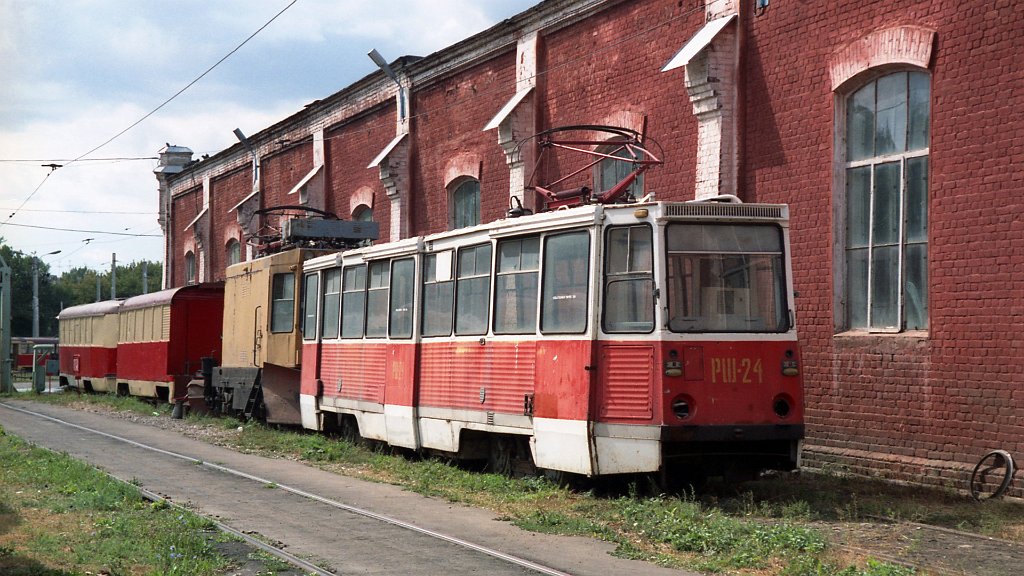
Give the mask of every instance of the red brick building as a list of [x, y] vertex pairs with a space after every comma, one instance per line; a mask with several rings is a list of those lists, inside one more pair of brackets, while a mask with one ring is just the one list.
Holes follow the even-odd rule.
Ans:
[[[664, 200], [685, 200], [730, 192], [747, 201], [788, 203], [791, 207], [795, 278], [807, 399], [806, 464], [962, 488], [973, 464], [990, 449], [1004, 449], [1024, 461], [1024, 341], [1019, 324], [1024, 315], [1024, 226], [1016, 211], [1024, 204], [1024, 116], [1024, 69], [1014, 61], [1024, 44], [1024, 5], [1009, 0], [969, 3], [865, 2], [549, 0], [476, 36], [424, 58], [403, 57], [391, 64], [396, 78], [374, 73], [210, 158], [193, 163], [188, 148], [166, 147], [158, 170], [167, 285], [222, 279], [228, 262], [252, 257], [244, 239], [259, 229], [258, 208], [300, 204], [356, 219], [372, 217], [380, 226], [382, 240], [410, 237], [504, 216], [512, 196], [534, 207], [533, 193], [525, 191], [538, 152], [530, 146], [516, 151], [515, 142], [545, 129], [572, 124], [607, 124], [641, 131], [664, 151], [665, 165], [644, 175], [643, 192]], [[580, 183], [599, 189], [602, 172], [580, 176]], [[541, 164], [542, 172], [558, 172], [558, 161]]]

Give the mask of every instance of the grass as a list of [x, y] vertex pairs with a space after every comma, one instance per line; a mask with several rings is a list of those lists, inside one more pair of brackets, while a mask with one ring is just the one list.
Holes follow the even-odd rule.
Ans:
[[[652, 495], [641, 482], [610, 493], [572, 491], [540, 477], [513, 478], [464, 469], [443, 460], [393, 454], [390, 450], [357, 445], [320, 435], [280, 429], [229, 419], [214, 419], [188, 416], [192, 424], [224, 431], [231, 447], [249, 452], [304, 461], [322, 468], [375, 481], [388, 482], [425, 495], [494, 510], [499, 517], [530, 531], [596, 537], [616, 544], [616, 555], [713, 573], [771, 576], [909, 576], [916, 573], [904, 567], [868, 558], [853, 558], [833, 547], [818, 526], [820, 522], [856, 522], [877, 517], [920, 522], [1015, 540], [1024, 540], [1024, 507], [1013, 501], [990, 501], [981, 506], [956, 492], [907, 487], [835, 474], [781, 474], [740, 486], [713, 486], [702, 494]], [[43, 395], [45, 401], [108, 403], [112, 397]], [[164, 412], [146, 404], [134, 408], [131, 399], [119, 399], [117, 405], [145, 413]]]
[[113, 479], [93, 468], [63, 455], [32, 447], [0, 429], [0, 506], [0, 574], [11, 576], [61, 576], [73, 574], [146, 575], [211, 575], [223, 573], [227, 561], [212, 551], [213, 525], [191, 513], [173, 509], [165, 503], [147, 503], [134, 486]]

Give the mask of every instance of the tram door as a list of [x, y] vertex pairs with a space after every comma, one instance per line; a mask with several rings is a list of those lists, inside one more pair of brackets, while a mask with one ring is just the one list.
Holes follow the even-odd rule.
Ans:
[[537, 380], [534, 403], [537, 466], [588, 474], [593, 468], [590, 434], [590, 397], [594, 373], [594, 343], [590, 309], [593, 268], [591, 250], [592, 240], [590, 231], [585, 229], [544, 235], [543, 239], [539, 301], [539, 325], [540, 335], [537, 352]]

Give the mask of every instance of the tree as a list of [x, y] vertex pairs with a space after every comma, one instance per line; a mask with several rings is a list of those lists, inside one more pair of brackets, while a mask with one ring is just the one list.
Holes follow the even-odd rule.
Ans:
[[[49, 266], [40, 260], [38, 266], [39, 336], [58, 336], [57, 314], [64, 308], [97, 301], [96, 292], [97, 276], [100, 280], [101, 300], [110, 299], [110, 272], [99, 272], [83, 267], [75, 268], [57, 277], [51, 276]], [[0, 251], [11, 269], [11, 331], [13, 335], [29, 337], [32, 333], [32, 292], [33, 256], [10, 248], [0, 237]], [[117, 266], [117, 298], [121, 299], [142, 294], [142, 270], [146, 268], [148, 276], [148, 292], [158, 291], [162, 285], [162, 267], [158, 262], [141, 261]]]
[[55, 300], [56, 296], [55, 279], [49, 275], [49, 265], [30, 254], [14, 250], [0, 239], [0, 251], [11, 269], [11, 335], [22, 336], [32, 336], [33, 318], [33, 308], [32, 303], [33, 291], [32, 282], [34, 266], [38, 266], [38, 294], [40, 310], [39, 319], [40, 336], [56, 336], [57, 328], [55, 316], [59, 310], [59, 305]]
[[[111, 299], [111, 280], [109, 272], [100, 272], [80, 266], [64, 273], [59, 280], [61, 297], [64, 307], [97, 301], [97, 277], [99, 280], [100, 301]], [[162, 283], [162, 267], [159, 262], [140, 261], [116, 266], [116, 295], [119, 300], [143, 294], [143, 269], [147, 273], [146, 292], [154, 292], [160, 290]]]

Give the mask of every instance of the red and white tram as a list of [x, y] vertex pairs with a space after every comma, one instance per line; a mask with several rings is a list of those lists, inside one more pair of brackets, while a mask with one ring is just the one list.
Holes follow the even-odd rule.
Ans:
[[530, 459], [537, 468], [592, 476], [655, 471], [710, 474], [796, 468], [803, 434], [803, 402], [789, 254], [787, 206], [725, 202], [649, 203], [585, 205], [318, 257], [305, 262], [301, 299], [303, 337], [300, 400], [302, 425], [309, 429], [346, 428], [395, 446], [491, 459], [497, 469], [518, 459]]

